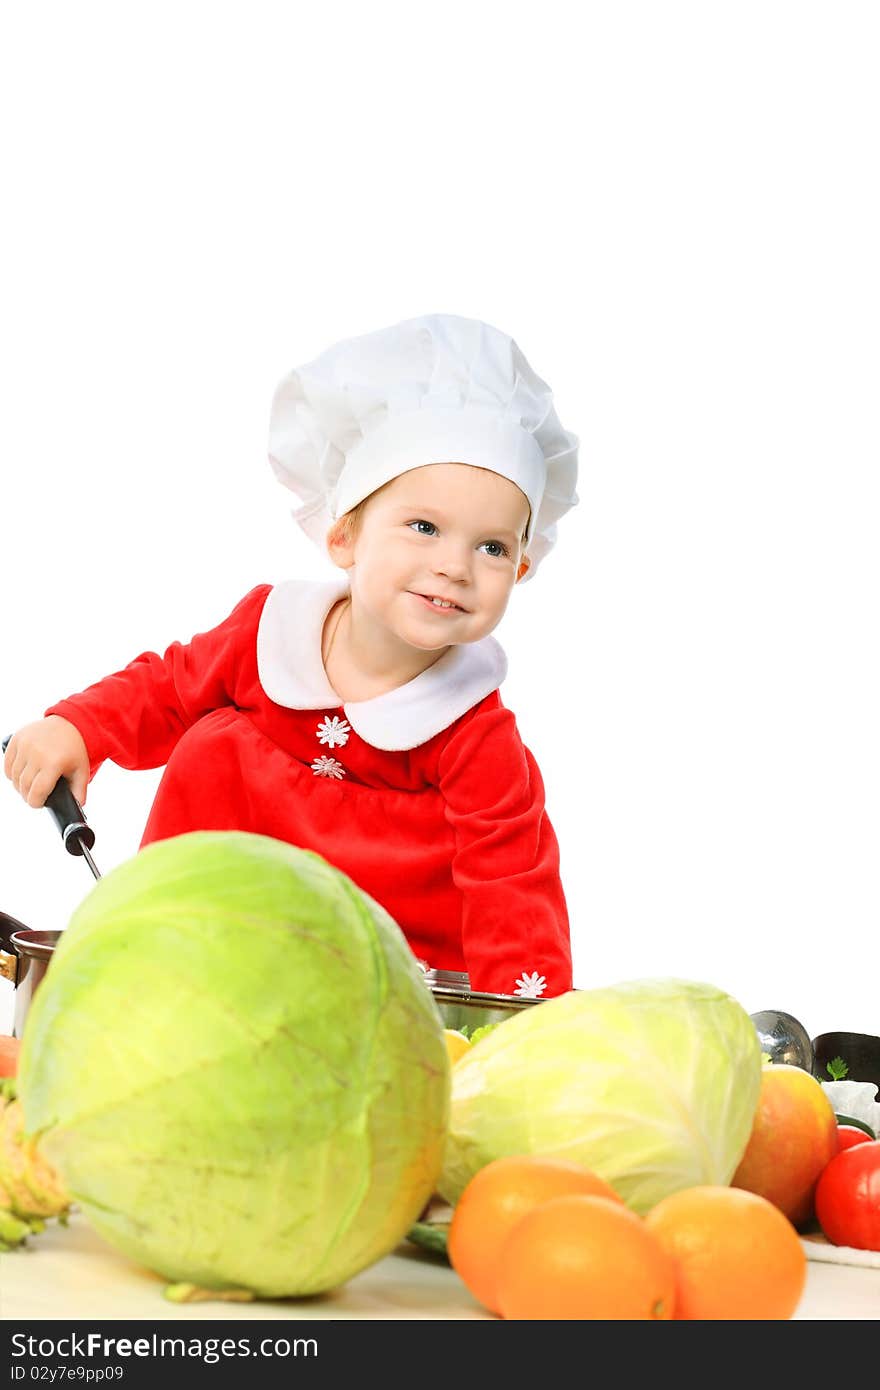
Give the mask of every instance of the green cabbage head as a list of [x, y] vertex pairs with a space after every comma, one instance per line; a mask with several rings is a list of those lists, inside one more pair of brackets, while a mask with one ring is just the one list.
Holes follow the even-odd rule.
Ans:
[[95, 1230], [119, 1251], [171, 1281], [213, 1290], [244, 1289], [267, 1299], [332, 1289], [389, 1252], [405, 1235], [436, 1187], [448, 1117], [449, 1068], [440, 1015], [400, 929], [383, 909], [319, 856], [256, 834], [194, 832], [150, 845], [101, 879], [75, 912], [35, 995], [24, 1032], [18, 1081], [26, 1126]]
[[761, 1083], [761, 1050], [755, 1026], [740, 1004], [716, 987], [686, 980], [658, 979], [567, 993], [517, 1013], [472, 1047], [454, 1066], [449, 1131], [439, 1192], [453, 1204], [471, 1177], [488, 1162], [505, 1155], [535, 1153], [579, 1162], [606, 1179], [633, 1210], [643, 1214], [665, 1196], [688, 1186], [729, 1184], [750, 1136]]

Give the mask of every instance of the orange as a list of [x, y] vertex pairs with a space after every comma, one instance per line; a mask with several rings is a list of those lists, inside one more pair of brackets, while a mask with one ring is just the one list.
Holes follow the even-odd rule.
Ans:
[[516, 1224], [504, 1244], [497, 1288], [500, 1313], [507, 1319], [552, 1320], [669, 1320], [673, 1317], [676, 1283], [676, 1265], [640, 1217], [623, 1205], [598, 1196], [571, 1195], [554, 1198], [534, 1208]]
[[742, 1189], [719, 1186], [696, 1186], [676, 1192], [662, 1200], [643, 1218], [646, 1226], [678, 1265], [675, 1318], [689, 1320], [774, 1320], [790, 1318], [798, 1305], [806, 1279], [806, 1257], [797, 1232], [786, 1216], [766, 1198]]
[[504, 1241], [517, 1222], [537, 1204], [564, 1194], [587, 1194], [603, 1197], [621, 1205], [622, 1201], [606, 1181], [582, 1166], [568, 1161], [533, 1155], [516, 1155], [493, 1160], [477, 1172], [464, 1189], [454, 1209], [448, 1233], [447, 1251], [450, 1262], [473, 1296], [492, 1311], [497, 1312], [496, 1286]]

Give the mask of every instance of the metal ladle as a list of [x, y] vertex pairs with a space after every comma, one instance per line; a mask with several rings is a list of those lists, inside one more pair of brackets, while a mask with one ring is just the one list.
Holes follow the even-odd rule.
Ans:
[[812, 1074], [814, 1057], [812, 1041], [807, 1031], [797, 1018], [783, 1011], [767, 1010], [749, 1015], [757, 1032], [762, 1051], [768, 1055], [772, 1063], [794, 1065]]

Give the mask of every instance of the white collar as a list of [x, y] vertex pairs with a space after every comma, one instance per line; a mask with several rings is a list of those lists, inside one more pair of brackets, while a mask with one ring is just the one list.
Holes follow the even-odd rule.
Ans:
[[[370, 745], [385, 751], [403, 751], [420, 745], [441, 732], [499, 686], [507, 672], [507, 658], [499, 643], [489, 636], [474, 643], [451, 647], [433, 666], [403, 685], [371, 699], [343, 704], [344, 713], [353, 730]], [[273, 586], [265, 602], [257, 631], [257, 662], [260, 681], [266, 694], [277, 704], [294, 709], [333, 709], [342, 703], [328, 681], [321, 657], [322, 626], [331, 607], [349, 591], [348, 578], [321, 582], [292, 580]]]

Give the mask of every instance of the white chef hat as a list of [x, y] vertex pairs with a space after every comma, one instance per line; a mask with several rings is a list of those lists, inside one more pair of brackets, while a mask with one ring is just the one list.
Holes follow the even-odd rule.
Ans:
[[556, 540], [556, 521], [578, 501], [576, 493], [578, 437], [563, 429], [554, 410], [551, 389], [531, 368], [513, 338], [484, 322], [455, 315], [433, 313], [336, 343], [312, 361], [290, 372], [277, 386], [271, 409], [269, 459], [277, 477], [301, 502], [292, 513], [307, 535], [323, 548], [331, 523], [399, 474], [433, 463], [456, 462], [480, 466], [512, 480], [527, 497], [531, 510], [526, 549], [531, 561], [529, 577]]

